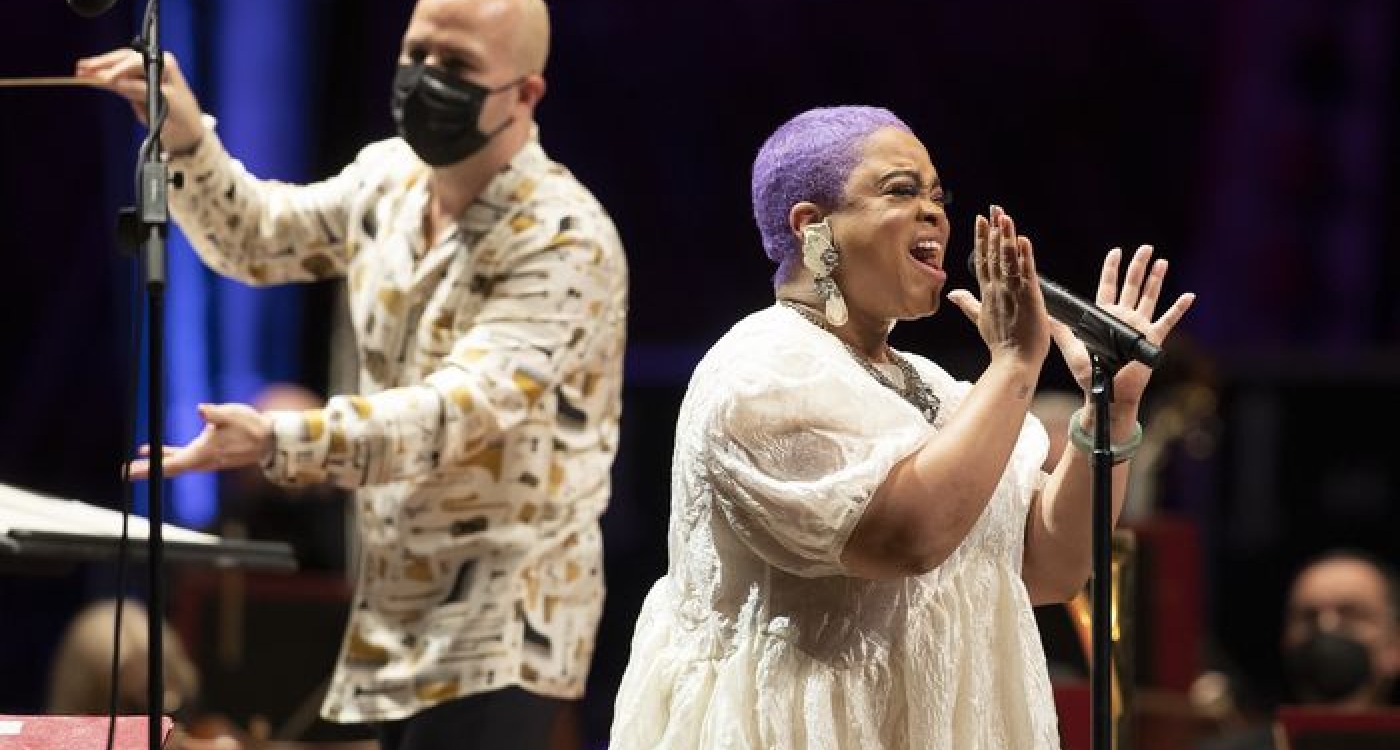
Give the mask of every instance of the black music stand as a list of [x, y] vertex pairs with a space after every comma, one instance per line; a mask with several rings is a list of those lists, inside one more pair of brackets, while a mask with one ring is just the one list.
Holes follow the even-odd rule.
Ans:
[[[0, 484], [0, 571], [36, 573], [51, 572], [52, 567], [116, 559], [123, 550], [123, 513], [107, 508]], [[158, 527], [140, 516], [127, 517], [126, 553], [133, 558], [150, 561], [151, 537], [157, 539], [165, 561], [224, 569], [260, 569], [291, 572], [298, 566], [291, 546], [283, 542], [228, 539], [162, 523]], [[94, 722], [73, 722], [54, 724], [52, 720], [35, 717], [32, 722], [9, 723], [37, 733], [25, 747], [49, 750], [47, 743], [56, 735], [93, 729]], [[161, 703], [155, 703], [137, 727], [148, 732], [147, 750], [160, 750], [169, 731], [170, 719], [162, 715]], [[119, 749], [137, 750], [130, 726], [120, 730], [123, 721], [131, 726], [131, 717], [116, 717], [118, 730], [125, 733]], [[150, 620], [159, 627], [164, 614], [153, 610]], [[72, 747], [65, 738], [51, 747]], [[147, 682], [164, 685], [159, 675]], [[11, 747], [1, 735], [0, 748]], [[160, 643], [150, 643], [149, 651], [162, 647]], [[149, 533], [150, 528], [159, 528], [155, 536]], [[83, 744], [97, 747], [95, 742]]]
[[[0, 483], [0, 566], [15, 568], [56, 563], [94, 562], [115, 559], [121, 549], [122, 513], [76, 500], [60, 498]], [[162, 545], [169, 560], [184, 564], [230, 569], [236, 568], [293, 571], [297, 566], [292, 547], [284, 542], [228, 539], [162, 523]], [[146, 559], [149, 521], [131, 516], [127, 552], [134, 559]]]

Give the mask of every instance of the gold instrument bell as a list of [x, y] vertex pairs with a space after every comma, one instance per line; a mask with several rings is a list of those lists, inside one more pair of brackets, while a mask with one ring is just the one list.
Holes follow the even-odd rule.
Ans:
[[[1131, 750], [1134, 746], [1131, 729], [1132, 701], [1131, 689], [1134, 682], [1134, 646], [1136, 642], [1135, 607], [1137, 592], [1137, 545], [1135, 533], [1128, 529], [1118, 529], [1113, 532], [1112, 541], [1109, 622], [1112, 666], [1110, 672], [1111, 750]], [[1092, 639], [1092, 599], [1087, 584], [1066, 606], [1087, 666], [1092, 673], [1093, 644]]]

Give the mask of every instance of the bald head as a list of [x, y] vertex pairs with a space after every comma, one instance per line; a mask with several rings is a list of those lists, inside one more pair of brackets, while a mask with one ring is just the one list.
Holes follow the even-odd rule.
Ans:
[[1339, 551], [1323, 555], [1309, 562], [1296, 576], [1290, 591], [1289, 608], [1298, 615], [1316, 616], [1335, 615], [1337, 611], [1366, 613], [1388, 628], [1395, 628], [1400, 622], [1400, 593], [1393, 575], [1385, 564], [1366, 554], [1347, 551]]
[[516, 6], [517, 20], [514, 58], [522, 73], [533, 74], [542, 74], [547, 63], [550, 41], [550, 22], [547, 8], [544, 0], [508, 0]]
[[542, 74], [547, 61], [550, 41], [550, 24], [548, 11], [544, 0], [418, 0], [409, 32], [427, 33], [435, 29], [454, 29], [468, 34], [476, 43], [494, 45], [509, 60], [517, 75]]

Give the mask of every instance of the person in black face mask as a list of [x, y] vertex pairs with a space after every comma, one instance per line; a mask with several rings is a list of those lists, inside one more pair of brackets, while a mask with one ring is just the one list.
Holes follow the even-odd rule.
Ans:
[[[320, 711], [331, 722], [373, 724], [383, 750], [543, 750], [554, 746], [550, 732], [584, 691], [603, 600], [600, 517], [607, 505], [618, 436], [628, 268], [618, 233], [603, 206], [565, 167], [551, 160], [540, 146], [534, 112], [544, 92], [550, 23], [543, 0], [416, 0], [387, 97], [399, 136], [368, 145], [341, 173], [314, 185], [294, 186], [256, 179], [228, 155], [172, 57], [166, 67], [168, 114], [161, 134], [173, 171], [187, 176], [169, 195], [173, 215], [207, 266], [257, 286], [345, 276], [360, 370], [358, 395], [331, 397], [322, 408], [263, 411], [244, 404], [203, 405], [204, 431], [189, 445], [166, 448], [165, 474], [260, 467], [269, 479], [288, 486], [327, 483], [354, 490], [360, 574], [340, 657]], [[140, 56], [125, 48], [78, 62], [76, 74], [127, 97], [144, 119], [146, 90]], [[132, 478], [145, 478], [148, 465], [141, 459], [131, 464]]]
[[1400, 584], [1386, 565], [1366, 554], [1350, 551], [1332, 551], [1306, 565], [1295, 578], [1289, 596], [1281, 645], [1292, 702], [1332, 706], [1342, 709], [1365, 710], [1387, 705], [1400, 665]]
[[489, 89], [469, 81], [459, 80], [442, 68], [429, 66], [421, 60], [400, 64], [395, 76], [391, 106], [392, 114], [399, 134], [425, 163], [435, 167], [445, 167], [476, 154], [491, 140], [513, 124], [515, 117], [510, 117], [489, 132], [483, 132], [480, 125], [481, 111], [488, 97], [517, 87], [524, 79], [518, 79], [502, 86]]
[[[1347, 712], [1363, 712], [1386, 708], [1394, 704], [1392, 695], [1400, 669], [1400, 580], [1390, 566], [1366, 552], [1342, 549], [1325, 552], [1306, 563], [1294, 577], [1285, 608], [1280, 650], [1285, 681], [1282, 698], [1285, 703]], [[1243, 729], [1205, 742], [1197, 750], [1275, 750], [1275, 731], [1271, 724]]]

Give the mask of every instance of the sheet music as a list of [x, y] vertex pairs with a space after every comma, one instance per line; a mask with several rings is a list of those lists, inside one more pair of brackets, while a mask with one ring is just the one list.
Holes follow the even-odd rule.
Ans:
[[[0, 483], [0, 537], [15, 530], [51, 532], [117, 538], [121, 536], [122, 516], [120, 512], [76, 500], [58, 498]], [[162, 538], [172, 541], [215, 544], [221, 541], [220, 537], [164, 523], [162, 527]], [[128, 534], [130, 538], [144, 540], [148, 537], [149, 520], [133, 513], [128, 519]]]

